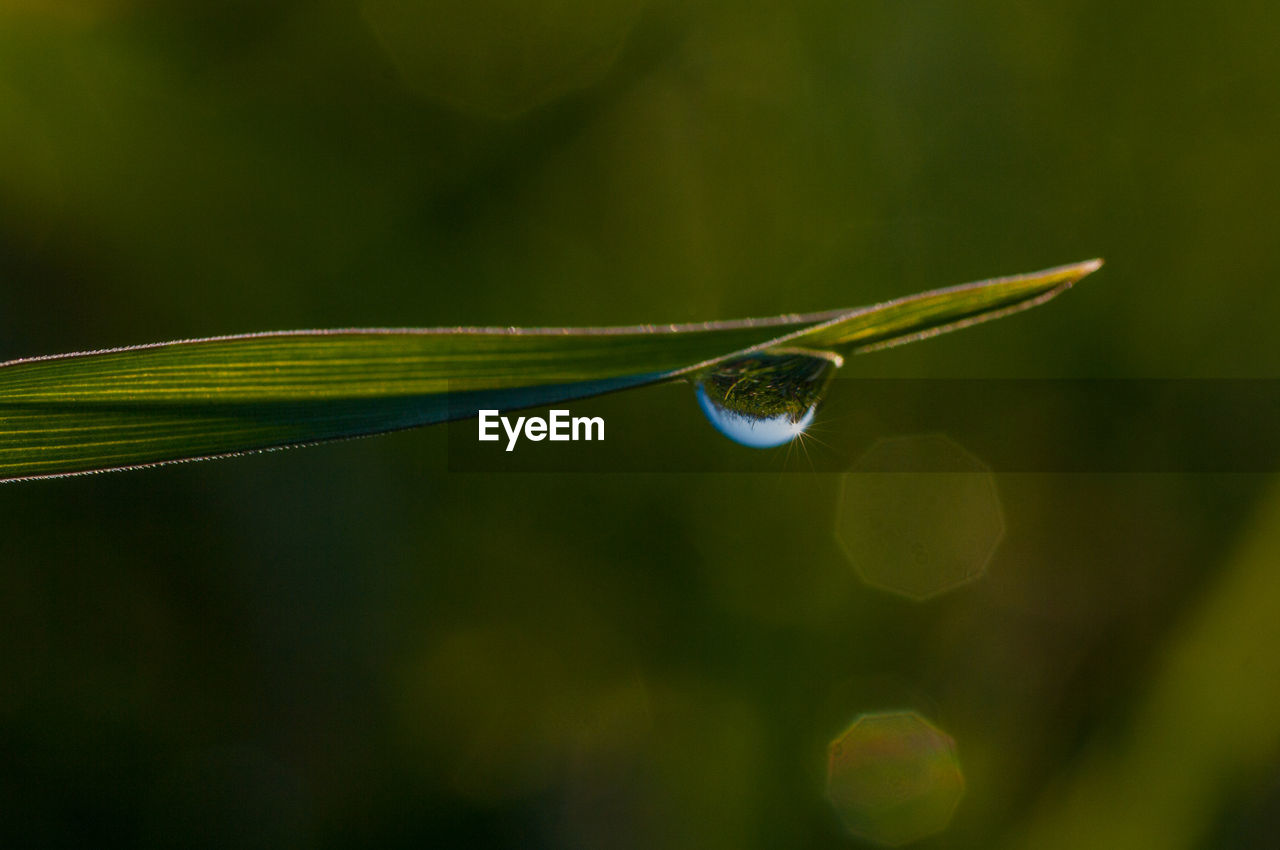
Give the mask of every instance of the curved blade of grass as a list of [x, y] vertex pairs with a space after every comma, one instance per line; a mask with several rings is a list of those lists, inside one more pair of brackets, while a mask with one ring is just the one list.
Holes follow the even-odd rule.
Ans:
[[1006, 316], [1041, 304], [1053, 298], [1102, 266], [1102, 260], [1095, 259], [1032, 273], [961, 285], [918, 294], [858, 310], [848, 311], [840, 321], [815, 328], [792, 339], [791, 345], [853, 353], [864, 353], [897, 346]]
[[866, 308], [702, 324], [600, 328], [543, 328], [362, 329], [251, 334], [28, 359], [0, 364], [0, 481], [57, 476], [215, 457], [365, 435], [472, 416], [481, 408], [511, 409], [550, 404], [675, 378], [745, 353], [783, 344], [858, 353], [910, 341], [1007, 314], [1046, 301], [1098, 267], [1098, 260], [1041, 272], [944, 289]]

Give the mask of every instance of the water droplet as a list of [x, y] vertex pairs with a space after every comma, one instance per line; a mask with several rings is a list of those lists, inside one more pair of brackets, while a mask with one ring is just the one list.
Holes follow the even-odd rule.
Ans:
[[719, 365], [700, 376], [695, 384], [699, 405], [713, 426], [728, 438], [748, 447], [769, 448], [780, 446], [800, 435], [811, 423], [835, 371], [843, 362], [839, 356], [831, 353], [796, 350], [778, 350], [768, 353], [755, 353]]

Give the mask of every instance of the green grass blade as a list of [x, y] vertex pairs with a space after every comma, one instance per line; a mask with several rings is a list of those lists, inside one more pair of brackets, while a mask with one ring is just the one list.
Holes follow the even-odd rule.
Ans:
[[474, 328], [281, 332], [185, 341], [0, 363], [0, 481], [72, 474], [221, 456], [365, 435], [466, 417], [483, 408], [512, 409], [550, 404], [675, 378], [752, 350], [784, 345], [858, 352], [899, 344], [1023, 309], [1048, 299], [1098, 267], [1096, 261], [1037, 273], [951, 288], [867, 308], [703, 324], [612, 328], [486, 329]]
[[870, 307], [849, 311], [837, 321], [801, 334], [792, 340], [791, 345], [851, 353], [864, 353], [901, 345], [1009, 315], [1041, 304], [1056, 296], [1102, 266], [1102, 260], [1095, 259], [1032, 273], [961, 285], [910, 296]]

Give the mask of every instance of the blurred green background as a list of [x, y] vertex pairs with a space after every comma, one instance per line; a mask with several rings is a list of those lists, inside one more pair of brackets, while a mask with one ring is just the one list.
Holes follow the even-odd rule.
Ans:
[[[866, 712], [915, 711], [953, 742], [965, 792], [948, 826], [924, 847], [1268, 847], [1280, 824], [1280, 489], [1263, 475], [994, 475], [1003, 539], [975, 581], [920, 602], [864, 584], [836, 533], [856, 506], [838, 475], [511, 475], [446, 473], [444, 428], [292, 452], [0, 488], [0, 844], [86, 846], [746, 848], [858, 846], [827, 797], [828, 744]], [[948, 284], [1105, 255], [1108, 267], [1059, 301], [1021, 317], [854, 361], [856, 375], [889, 377], [1277, 377], [1280, 256], [1273, 209], [1280, 194], [1280, 19], [1267, 4], [1048, 2], [672, 2], [668, 0], [292, 0], [0, 0], [0, 359], [205, 335], [298, 327], [611, 324], [704, 320], [859, 305]], [[690, 449], [732, 450], [700, 417], [690, 395], [683, 433]], [[618, 395], [610, 422], [637, 421], [671, 386]]]

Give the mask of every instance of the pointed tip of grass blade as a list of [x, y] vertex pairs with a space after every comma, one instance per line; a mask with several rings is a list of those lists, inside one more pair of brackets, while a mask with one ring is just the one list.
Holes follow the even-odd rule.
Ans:
[[860, 354], [894, 347], [1007, 316], [1047, 302], [1103, 266], [1101, 257], [1029, 273], [997, 278], [930, 291], [853, 311], [820, 327], [803, 332], [791, 342], [816, 347], [828, 347], [850, 354]]
[[[1106, 263], [1102, 257], [1055, 267], [1036, 272], [1021, 274], [968, 285], [976, 288], [991, 284], [1005, 283], [1038, 286], [1046, 289], [1046, 295], [1050, 298], [1056, 296], [1084, 278], [1098, 271]], [[1037, 300], [1035, 304], [1044, 302]]]

